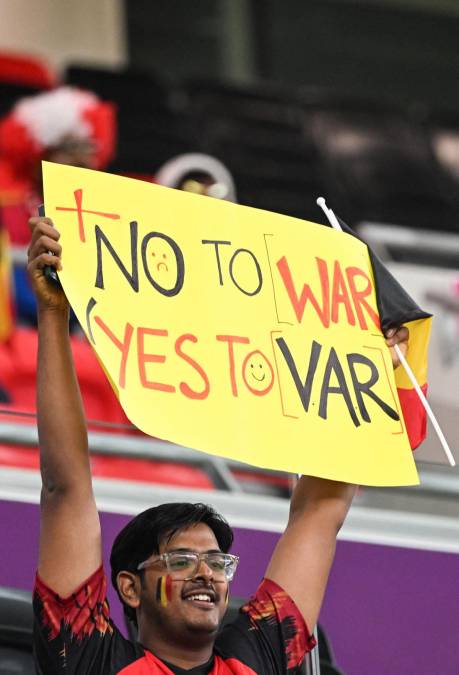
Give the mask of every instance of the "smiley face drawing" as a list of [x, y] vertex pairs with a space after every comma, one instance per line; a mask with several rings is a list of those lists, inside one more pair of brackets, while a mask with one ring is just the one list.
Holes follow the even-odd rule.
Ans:
[[180, 248], [175, 241], [165, 234], [157, 232], [151, 232], [144, 239], [142, 243], [142, 256], [145, 272], [151, 284], [162, 294], [168, 296], [178, 295], [183, 285], [184, 277], [184, 262], [183, 255]]
[[274, 373], [272, 365], [265, 355], [259, 350], [254, 350], [247, 355], [242, 365], [242, 373], [244, 381], [248, 389], [256, 396], [263, 396], [269, 393], [273, 386], [274, 382]]

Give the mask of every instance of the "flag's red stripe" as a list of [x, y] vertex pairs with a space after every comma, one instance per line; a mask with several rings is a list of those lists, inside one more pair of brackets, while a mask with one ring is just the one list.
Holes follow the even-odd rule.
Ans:
[[[413, 389], [398, 388], [398, 394], [401, 405], [410, 444], [413, 450], [419, 446], [426, 437], [427, 418], [425, 410], [415, 390]], [[427, 390], [427, 382], [420, 387], [426, 396]]]

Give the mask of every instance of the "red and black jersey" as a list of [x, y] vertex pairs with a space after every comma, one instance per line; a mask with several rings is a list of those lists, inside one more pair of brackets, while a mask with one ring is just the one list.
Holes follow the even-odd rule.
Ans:
[[[45, 585], [37, 575], [34, 593], [34, 641], [38, 675], [66, 674], [74, 675], [174, 675], [175, 668], [167, 665], [148, 650], [124, 637], [111, 620], [106, 595], [106, 577], [101, 567], [69, 597], [62, 598]], [[213, 658], [208, 665], [207, 675], [281, 675], [293, 673], [315, 642], [293, 600], [273, 581], [264, 579], [254, 596], [241, 608], [237, 618], [225, 626], [216, 639]], [[204, 671], [196, 668], [189, 673]]]

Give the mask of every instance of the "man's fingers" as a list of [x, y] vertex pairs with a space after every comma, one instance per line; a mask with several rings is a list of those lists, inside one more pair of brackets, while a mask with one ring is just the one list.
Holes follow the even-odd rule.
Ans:
[[394, 349], [397, 344], [401, 352], [405, 357], [408, 349], [409, 329], [405, 326], [400, 326], [402, 327], [389, 329], [385, 334], [385, 340], [387, 345], [390, 349], [393, 368], [397, 368], [400, 364], [400, 358]]
[[28, 253], [29, 259], [31, 261], [42, 253], [46, 252], [46, 253], [50, 252], [56, 256], [60, 258], [62, 252], [62, 248], [60, 244], [54, 239], [47, 235], [43, 235], [30, 245]]
[[44, 268], [49, 267], [58, 271], [62, 270], [61, 256], [62, 250], [61, 246], [58, 242], [60, 235], [50, 218], [42, 217], [33, 217], [28, 220], [31, 233], [31, 240], [28, 251], [28, 261], [27, 270], [39, 307], [56, 309], [68, 312], [68, 302], [62, 289], [59, 285], [49, 283], [45, 277]]
[[35, 216], [30, 218], [29, 217], [28, 225], [29, 223], [29, 228], [33, 231], [37, 226], [39, 223], [43, 223], [48, 225], [53, 226], [53, 222], [51, 218], [46, 217], [42, 216]]
[[36, 241], [42, 236], [47, 236], [56, 241], [58, 241], [60, 237], [59, 231], [55, 228], [51, 219], [47, 218], [34, 217], [29, 219], [29, 226], [31, 230], [32, 234], [31, 239], [31, 245]]
[[386, 344], [390, 347], [394, 347], [396, 344], [405, 343], [409, 340], [409, 330], [406, 326], [402, 326], [397, 329], [391, 329], [387, 332], [385, 336], [386, 340]]
[[[29, 270], [32, 272], [33, 269], [42, 267], [45, 265], [50, 265], [58, 270], [62, 269], [60, 258], [62, 251], [61, 245], [58, 242], [60, 234], [53, 224], [51, 218], [37, 217], [33, 217], [29, 219], [29, 226], [32, 232], [31, 242], [28, 251]], [[31, 265], [36, 259], [40, 259], [38, 265]], [[43, 257], [43, 253], [47, 255], [47, 258]], [[42, 262], [47, 259], [49, 262]], [[49, 255], [50, 253], [55, 255]]]
[[51, 266], [58, 270], [62, 270], [62, 264], [59, 257], [49, 253], [43, 252], [31, 260], [28, 266], [29, 272], [33, 274], [34, 271], [38, 269], [42, 269], [46, 266]]

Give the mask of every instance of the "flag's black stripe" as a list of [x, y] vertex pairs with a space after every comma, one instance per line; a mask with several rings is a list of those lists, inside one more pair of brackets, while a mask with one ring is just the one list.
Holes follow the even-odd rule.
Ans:
[[[432, 315], [421, 309], [387, 268], [381, 260], [373, 251], [370, 246], [367, 245], [375, 279], [376, 295], [378, 311], [381, 321], [381, 327], [384, 333], [390, 328], [398, 327], [405, 323], [412, 321], [431, 317]], [[344, 232], [353, 236], [366, 244], [348, 225], [338, 218], [341, 226]]]

